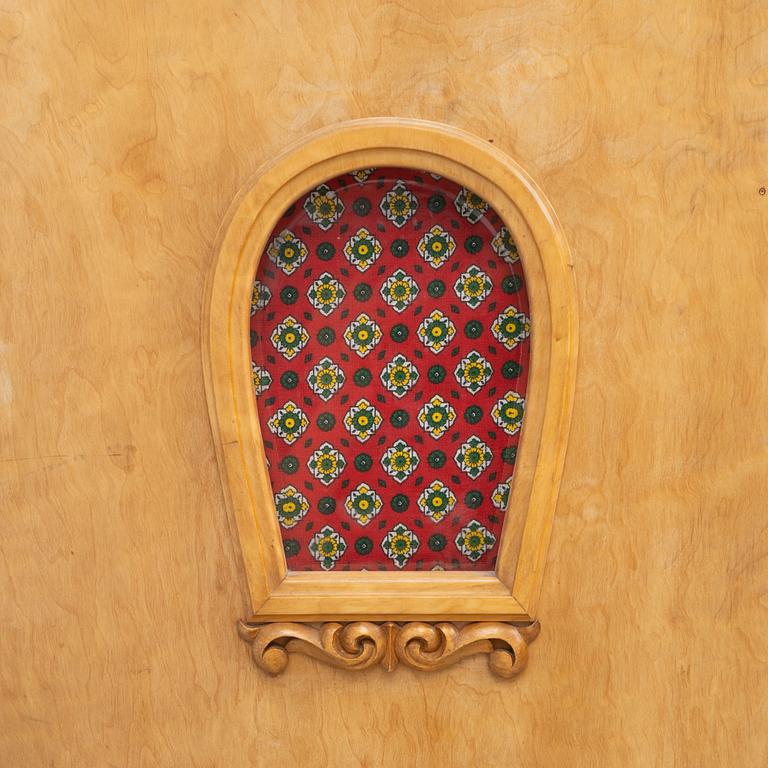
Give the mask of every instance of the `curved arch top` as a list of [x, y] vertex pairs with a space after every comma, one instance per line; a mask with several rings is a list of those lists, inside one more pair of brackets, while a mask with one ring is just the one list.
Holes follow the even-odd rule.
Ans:
[[[253, 621], [320, 620], [485, 619], [528, 620], [534, 617], [566, 450], [575, 378], [577, 335], [575, 294], [567, 244], [550, 204], [532, 180], [513, 160], [485, 141], [457, 129], [423, 121], [392, 119], [370, 119], [341, 124], [318, 132], [296, 144], [261, 169], [231, 207], [210, 276], [204, 318], [204, 359], [209, 407], [225, 493], [237, 526], [249, 588]], [[519, 524], [503, 526], [495, 573], [469, 572], [370, 573], [366, 572], [288, 573], [285, 562], [252, 387], [249, 331], [252, 285], [260, 256], [279, 217], [295, 200], [329, 178], [373, 165], [420, 169], [446, 177], [476, 192], [493, 207], [515, 237], [525, 271], [534, 326], [531, 336], [531, 361], [525, 419], [508, 509]]]

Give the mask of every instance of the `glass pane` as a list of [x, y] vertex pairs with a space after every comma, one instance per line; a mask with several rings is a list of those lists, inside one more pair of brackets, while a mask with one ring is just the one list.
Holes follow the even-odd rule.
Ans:
[[437, 175], [401, 168], [365, 169], [327, 181], [291, 206], [275, 227], [260, 263], [254, 286], [251, 323], [253, 378], [270, 476], [289, 569], [293, 570], [493, 570], [522, 423], [528, 372], [530, 321], [523, 271], [514, 242], [496, 213], [473, 193]]

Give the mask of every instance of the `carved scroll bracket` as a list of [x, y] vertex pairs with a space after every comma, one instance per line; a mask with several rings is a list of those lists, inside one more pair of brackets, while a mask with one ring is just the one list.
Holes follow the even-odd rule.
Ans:
[[270, 674], [278, 675], [286, 669], [290, 653], [302, 653], [339, 668], [361, 670], [379, 665], [392, 672], [398, 664], [424, 671], [443, 669], [469, 656], [482, 653], [487, 654], [489, 667], [494, 674], [506, 680], [517, 675], [527, 666], [528, 646], [539, 634], [540, 626], [538, 621], [523, 625], [500, 622], [479, 622], [460, 625], [448, 622], [435, 623], [411, 622], [401, 625], [393, 622], [377, 623], [361, 621], [344, 624], [331, 622], [320, 625], [282, 622], [265, 624], [256, 624], [240, 621], [239, 635], [252, 646], [252, 655], [257, 665]]

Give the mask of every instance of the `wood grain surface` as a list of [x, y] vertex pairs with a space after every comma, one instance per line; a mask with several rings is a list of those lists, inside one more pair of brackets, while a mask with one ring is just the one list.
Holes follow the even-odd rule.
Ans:
[[[696, 3], [435, 1], [189, 2], [1, 1], [0, 6], [0, 287], [0, 757], [8, 768], [107, 766], [438, 766], [763, 768], [768, 762], [768, 330], [767, 185], [768, 10], [763, 3], [709, 0]], [[235, 195], [262, 162], [307, 132], [340, 120], [379, 115], [423, 118], [449, 123], [493, 141], [531, 172], [553, 203], [571, 246], [579, 290], [580, 360], [571, 440], [538, 614], [543, 626], [525, 673], [512, 683], [495, 680], [481, 657], [433, 674], [375, 669], [358, 676], [297, 655], [283, 676], [271, 679], [256, 668], [234, 625], [247, 612], [247, 590], [234, 533], [227, 523], [203, 388], [199, 317], [217, 229]]]

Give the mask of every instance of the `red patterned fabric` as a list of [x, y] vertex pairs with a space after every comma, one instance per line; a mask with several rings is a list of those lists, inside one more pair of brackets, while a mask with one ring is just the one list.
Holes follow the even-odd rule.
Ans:
[[289, 568], [295, 570], [494, 569], [523, 415], [528, 372], [530, 319], [522, 268], [515, 244], [497, 214], [473, 193], [441, 177], [402, 168], [366, 169], [331, 179], [296, 202], [277, 224], [262, 257], [254, 285], [251, 325], [254, 386], [272, 486]]

